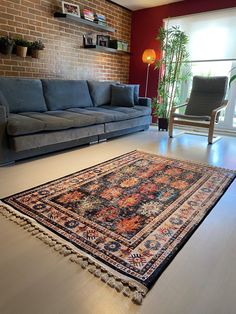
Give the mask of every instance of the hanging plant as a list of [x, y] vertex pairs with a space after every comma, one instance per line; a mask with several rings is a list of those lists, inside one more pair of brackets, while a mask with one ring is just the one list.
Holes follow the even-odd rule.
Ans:
[[[170, 112], [173, 105], [177, 105], [179, 101], [180, 89], [182, 82], [187, 80], [190, 75], [190, 71], [187, 69], [188, 57], [187, 46], [188, 40], [188, 36], [176, 26], [172, 26], [171, 28], [166, 29], [161, 27], [157, 36], [156, 39], [160, 41], [160, 46], [162, 55], [160, 60], [157, 61], [154, 68], [159, 70], [158, 83], [157, 97], [153, 98], [152, 102], [154, 110], [154, 115], [160, 118], [169, 118]], [[185, 66], [185, 69], [182, 68]]]

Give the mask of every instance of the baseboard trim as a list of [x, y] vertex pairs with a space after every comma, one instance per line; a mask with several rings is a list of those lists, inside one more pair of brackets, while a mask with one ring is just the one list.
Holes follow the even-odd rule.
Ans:
[[[194, 128], [185, 126], [177, 125], [179, 126], [174, 128], [174, 129], [185, 130], [187, 132], [194, 132], [195, 134], [198, 133], [202, 133], [202, 136], [205, 133], [207, 137], [207, 132], [203, 132], [204, 129], [203, 128], [199, 128], [195, 127]], [[223, 129], [215, 128], [215, 129], [214, 133], [225, 136], [229, 136], [236, 137], [236, 129], [235, 131], [233, 130]], [[155, 123], [150, 124], [154, 127], [157, 127], [157, 124]]]

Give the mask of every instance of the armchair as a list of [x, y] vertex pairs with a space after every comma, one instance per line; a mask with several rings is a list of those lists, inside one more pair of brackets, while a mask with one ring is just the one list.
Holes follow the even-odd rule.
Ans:
[[[224, 99], [226, 92], [228, 80], [227, 77], [222, 76], [214, 77], [207, 77], [195, 76], [193, 79], [193, 84], [190, 96], [187, 100], [185, 104], [179, 106], [173, 107], [170, 114], [169, 129], [169, 137], [172, 138], [173, 136], [173, 129], [174, 125], [182, 125], [195, 126], [209, 129], [208, 130], [208, 143], [211, 144], [213, 143], [213, 136], [215, 123], [217, 123], [219, 118], [220, 111], [224, 109], [227, 105], [228, 101]], [[185, 114], [176, 113], [176, 109], [182, 107], [186, 107]]]

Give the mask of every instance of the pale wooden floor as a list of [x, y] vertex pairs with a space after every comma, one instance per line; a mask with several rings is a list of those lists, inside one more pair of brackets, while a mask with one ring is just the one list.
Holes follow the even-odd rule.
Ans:
[[[236, 288], [236, 182], [234, 182], [212, 211], [183, 248], [163, 273], [146, 297], [141, 307], [134, 305], [131, 301], [107, 286], [91, 275], [55, 252], [44, 244], [1, 216], [0, 223], [0, 314], [7, 314], [116, 314], [120, 313], [193, 314], [236, 314], [236, 308], [235, 294]], [[137, 149], [178, 158], [202, 162], [217, 166], [236, 169], [236, 138], [225, 137], [211, 146], [207, 146], [207, 138], [193, 135], [181, 135], [169, 141], [166, 133], [158, 133], [154, 127], [150, 130], [95, 145], [18, 163], [11, 167], [0, 168], [0, 194], [1, 198], [109, 159], [132, 150]]]

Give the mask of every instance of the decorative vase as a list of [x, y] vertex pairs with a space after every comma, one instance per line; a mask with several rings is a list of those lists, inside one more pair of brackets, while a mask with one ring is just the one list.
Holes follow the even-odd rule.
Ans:
[[168, 118], [158, 118], [158, 128], [160, 132], [160, 130], [164, 131], [167, 131], [168, 129]]
[[25, 58], [27, 54], [27, 51], [28, 47], [18, 46], [16, 48], [16, 52], [17, 56], [19, 56]]
[[11, 45], [4, 45], [0, 46], [0, 51], [2, 54], [9, 55], [12, 53], [13, 48], [13, 44]]
[[32, 49], [31, 53], [31, 57], [34, 58], [35, 58], [39, 59], [40, 57], [41, 51], [37, 49]]

